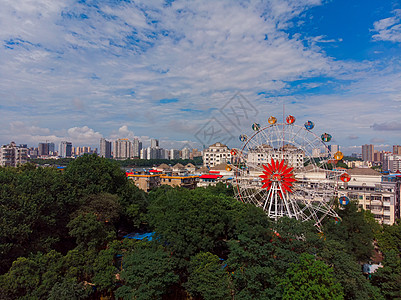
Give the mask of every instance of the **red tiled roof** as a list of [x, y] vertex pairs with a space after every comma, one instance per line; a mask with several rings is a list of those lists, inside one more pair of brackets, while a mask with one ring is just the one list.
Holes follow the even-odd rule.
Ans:
[[201, 179], [217, 179], [223, 177], [222, 175], [216, 175], [204, 174], [199, 177]]

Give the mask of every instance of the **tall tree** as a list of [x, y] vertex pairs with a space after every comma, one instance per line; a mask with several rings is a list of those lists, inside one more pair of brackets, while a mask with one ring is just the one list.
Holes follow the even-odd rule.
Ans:
[[1, 262], [0, 269], [3, 274], [10, 266], [12, 261], [21, 256], [25, 256], [31, 252], [42, 251], [48, 251], [62, 242], [64, 238], [68, 233], [66, 226], [71, 212], [75, 206], [75, 200], [69, 192], [69, 186], [64, 180], [60, 171], [53, 168], [34, 168], [25, 166], [18, 168], [0, 168], [0, 260]]
[[347, 253], [354, 256], [359, 261], [363, 262], [369, 260], [372, 254], [374, 234], [376, 224], [372, 223], [369, 216], [369, 212], [364, 211], [363, 209], [359, 209], [355, 202], [350, 202], [345, 208], [338, 210], [338, 213], [341, 218], [341, 222], [337, 223], [330, 219], [325, 225], [324, 232], [327, 239], [333, 239], [338, 241], [344, 243]]
[[121, 278], [123, 285], [114, 293], [118, 298], [125, 299], [136, 299], [140, 300], [157, 299], [161, 299], [162, 295], [167, 292], [170, 286], [178, 281], [178, 276], [173, 273], [173, 262], [168, 253], [164, 251], [163, 247], [153, 242], [138, 242], [131, 251], [124, 253], [123, 260], [123, 269], [121, 273]]
[[113, 240], [115, 233], [114, 229], [103, 222], [97, 220], [97, 216], [93, 213], [88, 213], [86, 214], [81, 214], [71, 220], [67, 226], [70, 230], [70, 235], [76, 239], [77, 247], [80, 249], [89, 250], [94, 249], [92, 250], [101, 249], [109, 241]]
[[341, 285], [334, 280], [333, 270], [322, 262], [318, 260], [312, 255], [303, 253], [299, 258], [299, 262], [292, 265], [285, 274], [280, 284], [283, 291], [283, 300], [323, 299], [332, 300], [336, 299], [337, 300], [344, 299]]
[[344, 243], [334, 240], [327, 240], [322, 251], [318, 254], [325, 263], [333, 267], [334, 272], [334, 276], [337, 282], [340, 283], [344, 290], [344, 295], [345, 299], [356, 300], [377, 299], [375, 300], [383, 299], [379, 289], [371, 284], [363, 275], [361, 271], [361, 266], [355, 260], [353, 256], [347, 253]]
[[76, 159], [70, 163], [68, 165], [64, 172], [65, 177], [67, 182], [71, 184], [75, 197], [80, 198], [86, 195], [104, 193], [117, 194], [118, 190], [126, 184], [127, 180], [124, 173], [120, 168], [117, 162], [100, 157], [95, 154], [90, 155], [85, 155]]
[[397, 251], [397, 253], [401, 254], [401, 224], [398, 222], [394, 224], [390, 226], [391, 225], [383, 225], [380, 231], [377, 235], [377, 239], [379, 247], [382, 252], [387, 252], [391, 250], [393, 250]]
[[386, 253], [385, 258], [383, 262], [384, 267], [377, 270], [372, 276], [372, 284], [380, 288], [381, 291], [385, 298], [389, 300], [397, 299], [401, 299], [401, 259], [399, 253], [396, 252], [396, 250], [391, 250]]
[[219, 257], [209, 252], [201, 252], [191, 258], [189, 269], [189, 274], [188, 281], [185, 285], [188, 292], [194, 297], [198, 296], [206, 300], [230, 299], [231, 297], [230, 278], [225, 267]]
[[150, 195], [151, 197], [148, 216], [149, 222], [161, 239], [173, 253], [174, 257], [179, 259], [180, 266], [186, 266], [189, 258], [200, 251], [221, 252], [225, 245], [225, 241], [232, 232], [236, 213], [239, 208], [239, 203], [232, 198], [224, 195], [214, 195], [203, 189], [188, 190], [184, 189], [175, 189], [163, 188]]

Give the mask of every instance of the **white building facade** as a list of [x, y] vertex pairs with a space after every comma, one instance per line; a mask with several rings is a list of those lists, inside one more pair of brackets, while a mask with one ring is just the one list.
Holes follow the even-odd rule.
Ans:
[[231, 162], [232, 158], [229, 148], [225, 145], [219, 142], [218, 142], [214, 144], [205, 149], [203, 153], [203, 165], [206, 167], [213, 167], [220, 164], [224, 163]]
[[0, 149], [0, 165], [3, 166], [7, 166], [16, 167], [19, 165], [24, 164], [27, 162], [28, 154], [28, 150], [26, 147], [18, 146], [13, 142], [11, 142], [11, 143], [7, 145], [3, 145]]

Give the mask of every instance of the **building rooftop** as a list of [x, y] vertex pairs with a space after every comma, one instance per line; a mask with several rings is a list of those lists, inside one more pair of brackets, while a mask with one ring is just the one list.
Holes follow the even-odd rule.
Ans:
[[223, 163], [219, 164], [209, 169], [212, 170], [217, 171], [226, 170], [227, 163]]
[[217, 142], [214, 144], [209, 146], [209, 148], [212, 147], [225, 147], [229, 148], [227, 146], [219, 142]]
[[222, 175], [216, 175], [204, 174], [199, 177], [201, 179], [217, 179], [223, 177]]
[[209, 171], [210, 170], [206, 167], [205, 166], [201, 167], [198, 171], [198, 172], [203, 173], [208, 173]]
[[361, 175], [378, 176], [382, 176], [382, 174], [381, 173], [370, 168], [355, 168], [347, 170], [347, 173], [352, 176], [353, 175]]
[[164, 163], [160, 165], [156, 168], [166, 170], [171, 170], [171, 167]]

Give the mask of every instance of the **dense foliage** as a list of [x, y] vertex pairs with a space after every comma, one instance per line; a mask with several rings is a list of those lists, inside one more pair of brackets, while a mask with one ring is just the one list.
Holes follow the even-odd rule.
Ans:
[[[370, 213], [360, 210], [354, 202], [338, 210], [341, 221], [327, 220], [320, 234], [312, 224], [285, 218], [273, 223], [260, 208], [239, 202], [233, 198], [233, 190], [222, 184], [191, 190], [163, 186], [146, 194], [126, 179], [119, 163], [93, 155], [87, 155], [70, 162], [64, 171], [51, 167], [38, 167], [27, 165], [17, 168], [0, 168], [0, 299], [227, 299], [401, 299], [401, 225], [380, 226], [374, 222]], [[361, 265], [371, 260], [374, 243], [384, 252], [383, 266], [369, 279], [363, 275]], [[123, 238], [128, 233], [147, 233], [153, 232], [152, 241]]]

